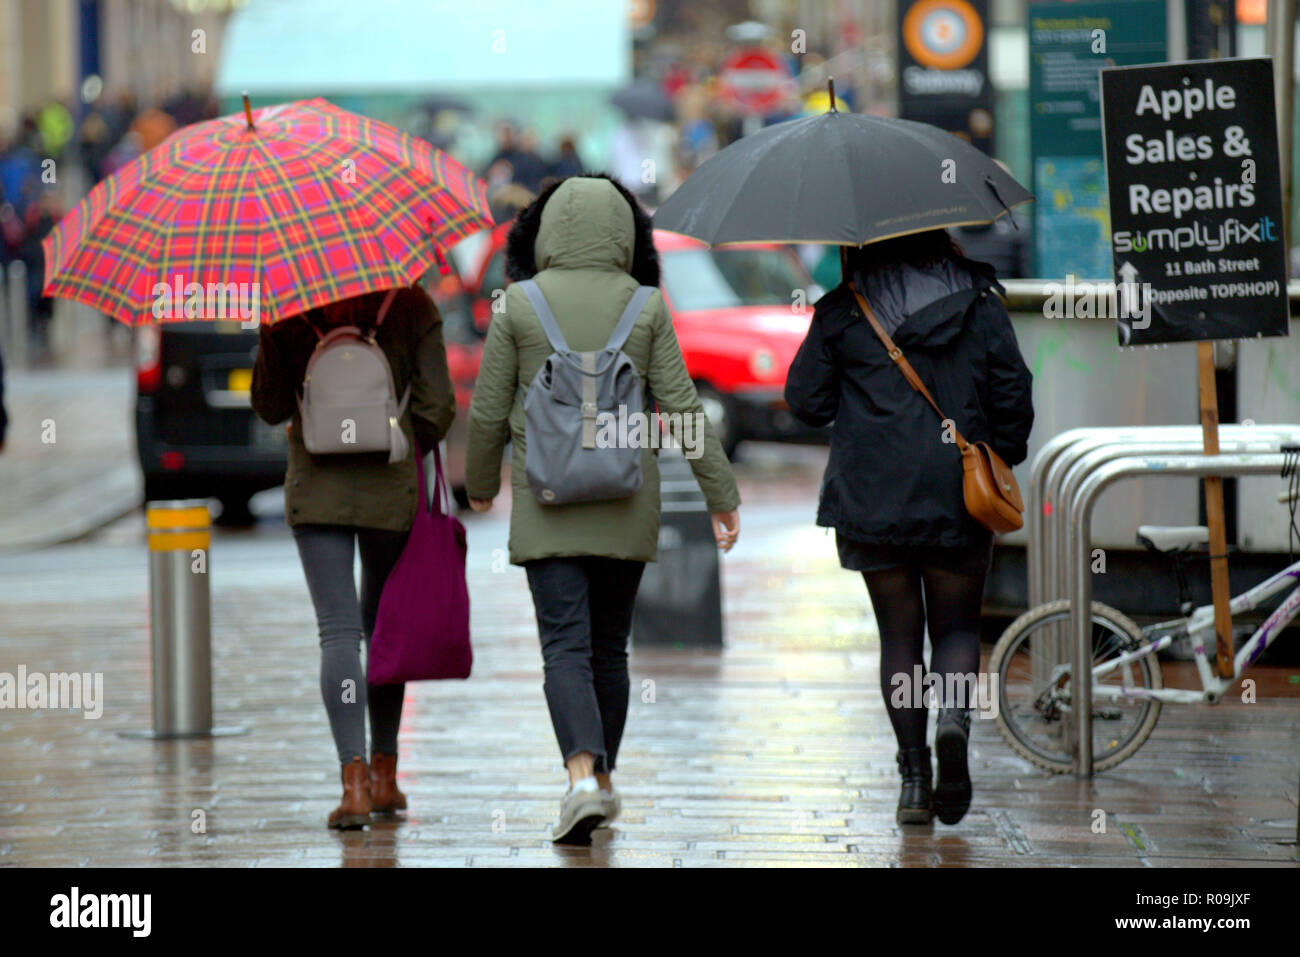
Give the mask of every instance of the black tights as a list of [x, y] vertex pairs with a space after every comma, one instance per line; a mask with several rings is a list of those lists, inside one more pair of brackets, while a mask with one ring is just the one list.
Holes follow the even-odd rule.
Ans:
[[[955, 681], [945, 676], [974, 676], [978, 672], [980, 656], [979, 623], [985, 575], [962, 574], [926, 565], [913, 565], [863, 573], [881, 635], [880, 685], [900, 749], [926, 746], [927, 708], [914, 706], [913, 685], [917, 667], [925, 674], [923, 656], [924, 638], [928, 624], [931, 646], [930, 673], [946, 678], [936, 689], [939, 705], [960, 704], [970, 708], [974, 701], [945, 702], [941, 690], [958, 687]], [[906, 675], [905, 694], [901, 693], [894, 675]]]

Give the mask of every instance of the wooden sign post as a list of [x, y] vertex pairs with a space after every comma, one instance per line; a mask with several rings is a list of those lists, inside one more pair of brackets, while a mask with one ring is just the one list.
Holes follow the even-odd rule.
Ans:
[[[1214, 607], [1217, 644], [1216, 659], [1220, 676], [1233, 674], [1229, 575], [1227, 557], [1226, 528], [1222, 477], [1209, 476], [1204, 479], [1205, 508], [1209, 535], [1211, 590]], [[1197, 343], [1199, 398], [1204, 454], [1219, 455], [1219, 422], [1212, 342], [1202, 341]]]
[[[1122, 306], [1118, 324], [1120, 346], [1133, 347], [1192, 341], [1197, 343], [1199, 413], [1205, 455], [1219, 455], [1219, 419], [1212, 340], [1288, 336], [1287, 262], [1272, 64], [1263, 58], [1209, 60], [1101, 70], [1101, 92], [1112, 250]], [[1234, 673], [1223, 478], [1204, 479], [1205, 517], [1208, 526], [1211, 588], [1217, 644], [1215, 663], [1221, 677]]]

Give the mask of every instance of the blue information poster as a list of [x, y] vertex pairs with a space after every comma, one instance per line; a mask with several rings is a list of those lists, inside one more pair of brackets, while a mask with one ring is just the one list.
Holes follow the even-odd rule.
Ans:
[[1035, 225], [1034, 275], [1055, 280], [1070, 275], [1085, 279], [1105, 279], [1113, 274], [1099, 92], [1099, 72], [1107, 67], [1164, 62], [1167, 57], [1165, 0], [1116, 0], [1105, 3], [1034, 4], [1028, 7], [1030, 74], [1030, 129]]

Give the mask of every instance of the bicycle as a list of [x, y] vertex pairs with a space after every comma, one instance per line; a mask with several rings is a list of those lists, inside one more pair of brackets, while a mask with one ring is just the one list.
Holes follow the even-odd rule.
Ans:
[[[1109, 770], [1133, 755], [1150, 736], [1164, 704], [1217, 703], [1300, 612], [1300, 559], [1230, 601], [1233, 617], [1255, 610], [1288, 587], [1296, 586], [1232, 656], [1233, 674], [1221, 678], [1211, 664], [1216, 648], [1213, 605], [1192, 607], [1182, 566], [1194, 547], [1209, 542], [1208, 528], [1201, 526], [1177, 527], [1143, 526], [1138, 531], [1138, 543], [1172, 558], [1179, 585], [1181, 617], [1141, 628], [1119, 610], [1094, 600], [1090, 608], [1093, 631], [1093, 750], [1095, 771]], [[1070, 690], [1072, 664], [1067, 660], [1034, 677], [1035, 649], [1042, 663], [1047, 649], [1061, 648], [1060, 630], [1068, 628], [1071, 616], [1069, 599], [1041, 604], [1018, 617], [1004, 632], [991, 653], [988, 671], [997, 676], [998, 712], [995, 722], [1002, 736], [1015, 751], [1041, 769], [1065, 774], [1074, 770], [1070, 738], [1073, 733]], [[1202, 689], [1165, 689], [1157, 655], [1177, 643], [1189, 642]], [[1295, 513], [1300, 495], [1300, 471], [1294, 458], [1282, 474], [1291, 478], [1291, 488], [1278, 499], [1291, 502], [1292, 535], [1300, 535]]]

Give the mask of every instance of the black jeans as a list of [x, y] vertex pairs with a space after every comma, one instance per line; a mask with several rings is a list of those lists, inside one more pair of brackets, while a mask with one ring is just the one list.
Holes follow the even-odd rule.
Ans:
[[[341, 764], [346, 764], [356, 757], [365, 758], [365, 718], [369, 711], [372, 753], [396, 754], [398, 732], [404, 696], [404, 684], [368, 686], [361, 667], [360, 646], [363, 637], [368, 641], [375, 622], [382, 588], [410, 533], [348, 526], [302, 524], [292, 528], [317, 617], [321, 651], [320, 688]], [[359, 550], [361, 561], [360, 598], [354, 578], [354, 554]]]
[[588, 556], [533, 560], [524, 564], [533, 597], [544, 661], [544, 689], [556, 737], [564, 760], [586, 751], [594, 756], [597, 773], [613, 772], [628, 710], [629, 685], [627, 651], [634, 601], [644, 567], [644, 562]]

